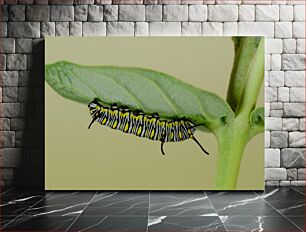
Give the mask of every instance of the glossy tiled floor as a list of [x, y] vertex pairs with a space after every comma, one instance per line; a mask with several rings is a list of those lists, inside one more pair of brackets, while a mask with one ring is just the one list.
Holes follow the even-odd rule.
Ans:
[[290, 188], [285, 187], [281, 188], [267, 188], [265, 192], [205, 192], [201, 191], [193, 192], [158, 192], [154, 191], [130, 192], [72, 192], [68, 191], [58, 192], [29, 191], [13, 189], [2, 190], [1, 199], [1, 231], [108, 231], [121, 232], [125, 231], [142, 232], [169, 232], [236, 231], [262, 231], [277, 232], [282, 231], [287, 232], [304, 231], [305, 225], [305, 191], [303, 187]]

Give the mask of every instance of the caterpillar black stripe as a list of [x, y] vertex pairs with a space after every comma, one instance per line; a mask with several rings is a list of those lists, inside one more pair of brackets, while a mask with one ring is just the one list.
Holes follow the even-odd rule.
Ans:
[[163, 148], [164, 142], [176, 142], [183, 141], [189, 139], [193, 139], [200, 147], [204, 153], [208, 155], [209, 153], [205, 150], [194, 136], [195, 131], [197, 126], [198, 126], [187, 120], [180, 119], [168, 120], [161, 120], [157, 114], [149, 115], [144, 114], [141, 110], [132, 111], [127, 108], [121, 108], [116, 105], [112, 105], [111, 107], [104, 106], [97, 100], [99, 99], [94, 99], [88, 106], [91, 115], [93, 119], [88, 127], [88, 130], [95, 121], [96, 121], [102, 125], [127, 133], [133, 134], [139, 137], [143, 137], [149, 139], [159, 141], [161, 142], [161, 151], [163, 155], [165, 154]]

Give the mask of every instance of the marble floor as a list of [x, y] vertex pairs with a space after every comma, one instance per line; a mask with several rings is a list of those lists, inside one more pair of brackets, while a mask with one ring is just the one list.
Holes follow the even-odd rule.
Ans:
[[305, 231], [305, 187], [299, 187], [291, 188], [287, 187], [275, 188], [270, 187], [263, 192], [244, 191], [240, 192], [186, 191], [177, 192], [139, 191], [122, 191], [118, 192], [90, 191], [75, 192], [69, 191], [45, 191], [18, 189], [1, 189], [1, 231], [83, 231], [124, 232], [128, 231], [139, 232], [192, 232], [213, 231], [217, 232], [226, 231], [262, 231], [277, 232], [282, 231], [286, 232]]

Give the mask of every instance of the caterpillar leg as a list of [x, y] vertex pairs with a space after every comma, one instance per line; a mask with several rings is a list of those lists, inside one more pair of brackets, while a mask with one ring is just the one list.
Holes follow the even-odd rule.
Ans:
[[89, 130], [91, 126], [95, 121], [98, 117], [99, 116], [94, 116], [91, 122], [88, 127]]
[[161, 142], [161, 149], [162, 155], [165, 155], [163, 147], [165, 142]]
[[192, 136], [192, 138], [199, 146], [205, 154], [209, 155], [209, 154], [202, 146], [194, 136]]

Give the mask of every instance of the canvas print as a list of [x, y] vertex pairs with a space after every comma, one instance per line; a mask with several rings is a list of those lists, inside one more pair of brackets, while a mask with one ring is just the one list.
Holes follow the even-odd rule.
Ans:
[[45, 42], [45, 186], [46, 190], [251, 190], [260, 190], [264, 188], [264, 144], [263, 140], [264, 122], [263, 93], [264, 67], [264, 37], [145, 37], [141, 38], [107, 37], [48, 37]]

